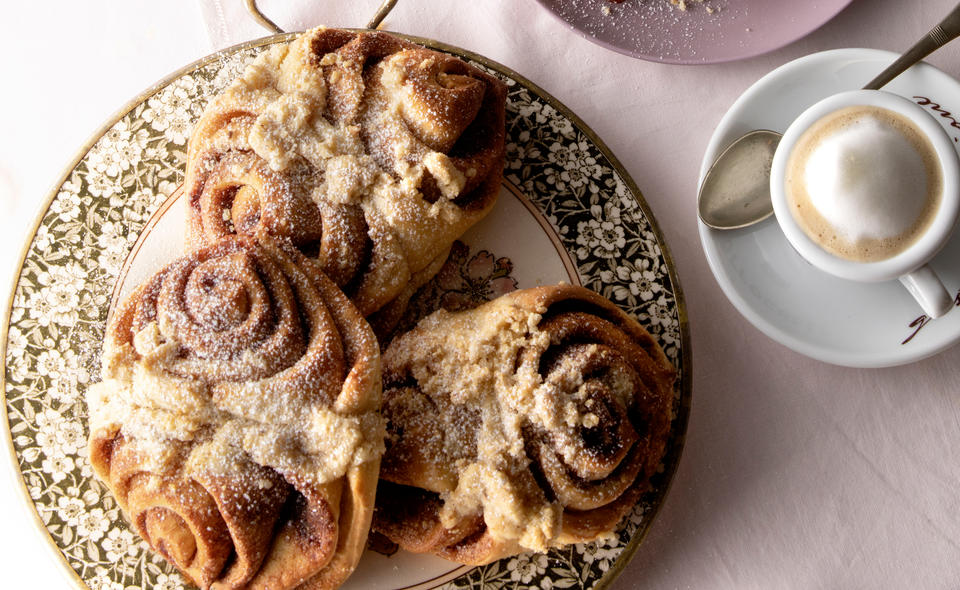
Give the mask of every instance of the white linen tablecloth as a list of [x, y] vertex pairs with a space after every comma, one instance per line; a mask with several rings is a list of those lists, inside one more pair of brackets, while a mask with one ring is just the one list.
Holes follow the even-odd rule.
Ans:
[[[741, 317], [724, 297], [706, 265], [697, 234], [695, 200], [699, 163], [713, 128], [737, 96], [764, 73], [800, 55], [837, 47], [906, 48], [953, 7], [952, 0], [859, 0], [817, 32], [781, 50], [749, 60], [710, 66], [670, 66], [636, 60], [602, 49], [572, 32], [532, 0], [484, 0], [480, 2], [400, 0], [384, 28], [436, 39], [480, 53], [521, 73], [565, 103], [602, 137], [637, 182], [659, 222], [677, 264], [688, 307], [693, 340], [693, 405], [685, 451], [670, 493], [650, 533], [613, 588], [958, 588], [960, 577], [960, 347], [910, 366], [879, 370], [841, 368], [810, 360], [769, 340]], [[245, 12], [242, 0], [88, 2], [9, 2], [0, 21], [4, 49], [0, 64], [0, 268], [6, 297], [12, 270], [38, 207], [77, 149], [117, 108], [161, 77], [217, 49], [266, 34]], [[0, 476], [0, 503], [6, 511], [0, 531], [0, 588], [60, 588], [68, 584], [21, 502], [13, 469]], [[321, 2], [262, 0], [262, 8], [283, 28], [293, 30], [320, 24], [363, 27], [379, 1]], [[953, 76], [960, 76], [960, 41], [929, 59]]]

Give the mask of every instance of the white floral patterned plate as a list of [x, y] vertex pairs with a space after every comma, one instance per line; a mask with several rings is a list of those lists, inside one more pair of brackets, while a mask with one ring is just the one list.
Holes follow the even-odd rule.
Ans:
[[[4, 410], [24, 492], [59, 558], [81, 588], [119, 590], [141, 588], [178, 590], [189, 585], [129, 529], [109, 492], [93, 477], [86, 450], [85, 388], [98, 377], [100, 344], [112, 303], [181, 251], [183, 211], [178, 202], [187, 137], [209, 98], [219, 92], [267, 45], [292, 38], [282, 35], [241, 45], [186, 67], [137, 98], [83, 148], [54, 191], [25, 249], [11, 299], [3, 340], [5, 348]], [[564, 280], [585, 285], [609, 297], [646, 325], [681, 371], [675, 392], [673, 429], [662, 472], [614, 536], [607, 541], [507, 559], [482, 567], [462, 567], [428, 556], [368, 550], [346, 588], [432, 588], [607, 587], [637, 548], [664, 498], [680, 457], [691, 399], [690, 340], [682, 295], [666, 245], [637, 187], [594, 133], [555, 99], [520, 76], [479, 56], [425, 39], [411, 40], [463, 57], [501, 77], [508, 85], [508, 162], [500, 201], [491, 215], [465, 235], [438, 276], [414, 300], [409, 322], [441, 305], [448, 308], [470, 307], [509, 290]]]

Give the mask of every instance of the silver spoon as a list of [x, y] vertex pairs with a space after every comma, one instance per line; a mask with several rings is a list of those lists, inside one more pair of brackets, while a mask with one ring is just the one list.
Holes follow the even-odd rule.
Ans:
[[[701, 221], [708, 226], [717, 229], [736, 229], [750, 226], [771, 216], [773, 212], [769, 188], [769, 176], [773, 155], [783, 134], [769, 130], [756, 130], [739, 137], [724, 150], [706, 173], [698, 195], [698, 211]], [[907, 69], [934, 51], [960, 35], [960, 3], [942, 21], [905, 53], [866, 85], [864, 89], [879, 89]]]

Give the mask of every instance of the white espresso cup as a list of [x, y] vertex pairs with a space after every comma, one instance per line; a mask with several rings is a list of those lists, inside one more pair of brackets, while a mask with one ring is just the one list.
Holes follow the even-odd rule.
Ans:
[[772, 204], [778, 223], [793, 248], [812, 265], [837, 277], [865, 283], [899, 279], [929, 317], [941, 317], [954, 306], [954, 299], [927, 263], [948, 243], [960, 217], [960, 163], [952, 140], [941, 125], [919, 105], [899, 95], [873, 90], [853, 90], [828, 97], [808, 108], [787, 129], [775, 152], [770, 175]]

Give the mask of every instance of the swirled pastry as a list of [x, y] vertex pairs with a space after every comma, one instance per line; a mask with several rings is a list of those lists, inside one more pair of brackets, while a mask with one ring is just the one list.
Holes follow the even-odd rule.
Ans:
[[515, 553], [592, 540], [609, 533], [634, 505], [662, 460], [671, 421], [675, 371], [655, 341], [639, 324], [602, 297], [584, 288], [563, 285], [513, 292], [468, 312], [435, 312], [411, 331], [396, 338], [384, 354], [384, 410], [388, 433], [373, 528], [409, 551], [433, 553], [464, 564], [482, 564]]
[[501, 82], [458, 59], [379, 32], [356, 33], [318, 27], [293, 41], [268, 48], [228, 89], [209, 104], [190, 139], [185, 184], [188, 199], [188, 247], [211, 242], [231, 233], [254, 235], [258, 231], [290, 238], [302, 251], [317, 259], [326, 274], [347, 293], [365, 317], [379, 311], [374, 326], [395, 324], [413, 292], [439, 270], [454, 240], [491, 210], [498, 194], [504, 158], [505, 88]]
[[110, 322], [103, 352], [103, 381], [88, 390], [91, 461], [98, 477], [107, 484], [136, 530], [153, 547], [201, 588], [234, 589], [334, 588], [351, 573], [364, 547], [369, 527], [384, 434], [380, 416], [380, 363], [377, 339], [353, 305], [306, 256], [265, 239], [228, 238], [170, 263], [124, 301]]

